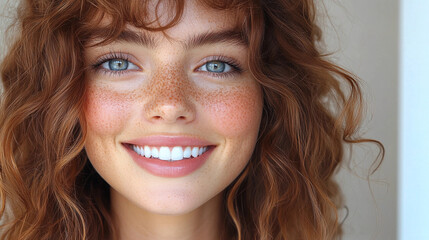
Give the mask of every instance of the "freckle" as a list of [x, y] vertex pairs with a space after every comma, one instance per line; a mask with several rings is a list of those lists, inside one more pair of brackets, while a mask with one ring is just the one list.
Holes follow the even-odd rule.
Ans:
[[85, 108], [87, 118], [89, 118], [89, 122], [93, 124], [93, 127], [101, 130], [106, 129], [114, 130], [119, 124], [126, 116], [128, 106], [127, 105], [130, 101], [130, 97], [132, 97], [132, 94], [129, 95], [125, 94], [121, 94], [115, 91], [111, 90], [105, 86], [100, 85], [98, 86], [93, 86], [88, 88], [88, 96]]
[[254, 112], [258, 109], [258, 104], [260, 104], [259, 94], [260, 94], [255, 86], [241, 86], [239, 87], [226, 88], [213, 91], [202, 91], [197, 96], [197, 101], [202, 103], [203, 107], [212, 111], [214, 116], [216, 116], [216, 121], [214, 124], [225, 127], [229, 132], [236, 132], [246, 126], [242, 125], [252, 124], [248, 121], [256, 120], [258, 119], [249, 119], [249, 116], [256, 116]]
[[186, 78], [184, 70], [178, 67], [178, 64], [175, 65], [171, 64], [166, 64], [154, 73], [150, 78], [146, 92], [151, 99], [146, 107], [145, 111], [151, 112], [159, 108], [161, 104], [165, 104], [165, 101], [168, 101], [168, 104], [175, 105], [181, 104], [185, 101], [188, 103], [183, 105], [186, 107], [192, 107], [188, 95], [189, 91], [192, 87], [188, 81], [184, 81]]

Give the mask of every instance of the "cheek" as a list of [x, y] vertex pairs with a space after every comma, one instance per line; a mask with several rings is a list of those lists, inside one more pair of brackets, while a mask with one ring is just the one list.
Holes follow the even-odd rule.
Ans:
[[241, 135], [247, 135], [250, 133], [254, 134], [258, 132], [262, 111], [262, 94], [259, 86], [252, 85], [250, 86], [246, 86], [238, 87], [224, 91], [221, 90], [217, 92], [207, 93], [204, 102], [205, 106], [204, 107], [210, 113], [210, 120], [220, 133], [225, 136], [234, 137]]
[[104, 88], [102, 87], [89, 87], [86, 98], [85, 107], [85, 115], [89, 130], [103, 135], [121, 132], [130, 113], [129, 111], [131, 103], [129, 99], [125, 98], [125, 96]]
[[[208, 119], [219, 133], [225, 136], [235, 137], [246, 133], [258, 131], [262, 110], [262, 94], [258, 85], [254, 84], [247, 86], [242, 86], [226, 89], [219, 89], [216, 91], [199, 92], [199, 94], [190, 94], [195, 96], [196, 101], [201, 103], [204, 112], [208, 113]], [[127, 120], [129, 120], [135, 105], [133, 99], [135, 100], [134, 93], [123, 94], [98, 86], [93, 86], [88, 88], [85, 106], [85, 114], [88, 125], [89, 131], [104, 135], [117, 134], [124, 130]]]

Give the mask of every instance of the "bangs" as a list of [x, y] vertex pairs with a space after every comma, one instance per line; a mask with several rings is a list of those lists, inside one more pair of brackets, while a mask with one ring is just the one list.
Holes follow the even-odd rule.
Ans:
[[[155, 1], [125, 0], [120, 2], [112, 0], [92, 0], [94, 1], [84, 2], [81, 6], [80, 29], [78, 36], [84, 46], [96, 39], [95, 45], [106, 44], [113, 41], [118, 38], [127, 26], [131, 26], [149, 31], [164, 31], [174, 26], [179, 23], [182, 17], [186, 3], [185, 0], [161, 0]], [[237, 28], [243, 28], [251, 1], [217, 0], [195, 0], [197, 3], [214, 10], [231, 12], [235, 18]]]

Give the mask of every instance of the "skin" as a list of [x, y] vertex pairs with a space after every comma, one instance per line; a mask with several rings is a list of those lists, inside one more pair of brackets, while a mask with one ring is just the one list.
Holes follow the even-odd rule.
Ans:
[[[111, 187], [111, 201], [114, 222], [119, 230], [119, 239], [154, 239], [158, 240], [165, 239], [219, 239], [223, 222], [222, 209], [222, 192], [242, 171], [252, 155], [257, 139], [262, 112], [263, 100], [260, 86], [252, 77], [247, 67], [248, 48], [244, 45], [221, 42], [212, 43], [187, 49], [182, 45], [193, 35], [205, 32], [232, 29], [235, 25], [233, 13], [220, 12], [197, 5], [192, 1], [186, 1], [184, 15], [179, 24], [165, 31], [170, 38], [159, 32], [146, 32], [158, 41], [155, 49], [130, 42], [115, 42], [86, 49], [85, 59], [91, 65], [107, 54], [120, 52], [139, 68], [126, 70], [118, 74], [112, 73], [101, 67], [88, 71], [88, 86], [85, 107], [85, 115], [88, 126], [88, 130], [85, 148], [92, 165]], [[188, 175], [176, 178], [166, 178], [153, 175], [138, 166], [124, 148], [123, 142], [141, 137], [160, 134], [192, 136], [207, 140], [217, 145], [209, 158], [202, 167]], [[242, 67], [241, 72], [216, 76], [200, 69], [212, 56], [221, 55], [232, 59]], [[144, 30], [129, 27], [134, 31]]]

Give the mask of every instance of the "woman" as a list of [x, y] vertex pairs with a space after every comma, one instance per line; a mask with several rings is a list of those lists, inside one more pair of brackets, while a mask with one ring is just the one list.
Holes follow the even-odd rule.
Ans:
[[[310, 0], [246, 1], [112, 1], [104, 0], [45, 1], [24, 1], [19, 9], [21, 32], [4, 61], [1, 69], [3, 85], [0, 121], [1, 165], [2, 239], [337, 239], [342, 232], [336, 210], [342, 207], [340, 192], [332, 177], [343, 158], [343, 144], [371, 141], [355, 137], [361, 118], [361, 95], [359, 85], [350, 74], [325, 60], [316, 46], [321, 34], [315, 23], [315, 5]], [[348, 96], [341, 89], [340, 84], [348, 87]]]

